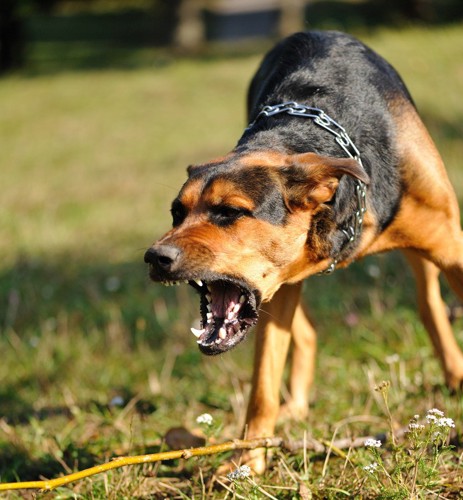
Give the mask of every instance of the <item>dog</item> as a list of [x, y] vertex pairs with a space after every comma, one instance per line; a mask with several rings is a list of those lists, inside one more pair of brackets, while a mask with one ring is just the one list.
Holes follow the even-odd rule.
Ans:
[[[441, 158], [419, 116], [404, 82], [388, 62], [355, 38], [339, 32], [310, 32], [295, 34], [279, 43], [265, 56], [249, 87], [247, 104], [249, 124], [232, 152], [203, 164], [188, 167], [188, 178], [172, 204], [173, 228], [147, 250], [144, 258], [152, 280], [169, 285], [186, 281], [200, 293], [201, 328], [193, 330], [200, 350], [207, 355], [221, 354], [241, 343], [256, 322], [254, 371], [246, 421], [248, 438], [273, 435], [280, 406], [279, 391], [289, 346], [293, 342], [289, 408], [293, 414], [305, 415], [308, 407], [308, 393], [313, 377], [316, 335], [300, 301], [301, 282], [313, 274], [330, 273], [370, 254], [397, 249], [403, 251], [416, 277], [419, 312], [441, 364], [447, 386], [460, 389], [463, 379], [463, 356], [453, 334], [440, 293], [438, 277], [441, 270], [458, 296], [463, 300], [463, 240], [458, 203]], [[254, 449], [245, 458], [257, 473], [265, 469], [265, 453]]]

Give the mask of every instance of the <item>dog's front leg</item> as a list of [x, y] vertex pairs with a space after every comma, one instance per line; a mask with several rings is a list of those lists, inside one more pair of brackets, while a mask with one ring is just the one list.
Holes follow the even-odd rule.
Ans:
[[290, 397], [280, 409], [280, 419], [295, 418], [293, 419], [301, 420], [307, 416], [309, 408], [309, 391], [314, 378], [317, 337], [315, 329], [311, 323], [308, 315], [300, 301], [295, 311], [291, 329], [292, 337], [292, 343], [291, 368], [289, 380]]
[[[261, 310], [259, 323], [255, 332], [256, 338], [254, 369], [251, 394], [246, 421], [247, 425], [246, 434], [248, 438], [264, 437], [273, 435], [280, 405], [280, 389], [282, 377], [291, 337], [291, 330], [294, 314], [299, 302], [301, 283], [294, 285], [283, 285], [269, 303], [263, 305]], [[265, 471], [265, 454], [263, 450], [253, 450], [244, 456], [243, 460], [259, 474]]]

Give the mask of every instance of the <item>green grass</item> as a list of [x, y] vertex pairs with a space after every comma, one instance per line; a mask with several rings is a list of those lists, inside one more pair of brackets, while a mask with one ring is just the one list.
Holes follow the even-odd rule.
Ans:
[[[185, 166], [230, 151], [244, 127], [244, 90], [261, 57], [254, 54], [183, 59], [159, 52], [144, 51], [140, 56], [144, 63], [135, 69], [75, 70], [49, 72], [40, 52], [31, 63], [35, 70], [0, 80], [1, 191], [0, 220], [0, 449], [0, 476], [2, 481], [55, 476], [108, 460], [114, 454], [141, 453], [160, 449], [167, 429], [181, 425], [193, 430], [196, 416], [206, 411], [223, 424], [218, 441], [240, 436], [251, 372], [250, 341], [233, 352], [213, 359], [200, 356], [188, 328], [197, 314], [197, 301], [187, 289], [162, 289], [148, 281], [142, 259], [145, 248], [170, 225], [169, 205], [185, 177]], [[386, 379], [392, 382], [388, 403], [397, 425], [406, 425], [412, 416], [438, 406], [454, 419], [461, 433], [462, 398], [449, 395], [425, 333], [414, 312], [414, 289], [409, 272], [399, 255], [372, 257], [330, 277], [315, 277], [307, 282], [305, 294], [319, 332], [319, 357], [310, 415], [305, 423], [281, 423], [277, 434], [301, 440], [306, 431], [319, 438], [358, 436], [387, 430], [387, 419], [373, 386]], [[442, 152], [458, 196], [463, 199], [463, 99], [463, 25], [428, 29], [382, 30], [361, 37], [398, 67]], [[113, 472], [60, 490], [59, 498], [202, 498], [200, 467], [206, 480], [224, 457], [216, 457], [185, 464], [178, 462]], [[301, 482], [318, 498], [337, 498], [341, 490], [373, 499], [376, 487], [361, 470], [368, 457], [364, 450], [351, 452], [352, 464], [333, 457], [323, 470], [323, 458], [310, 455], [308, 465], [301, 454], [277, 454], [268, 473], [256, 481], [277, 498], [293, 498]], [[436, 488], [444, 498], [457, 495], [461, 485], [460, 449], [456, 449], [439, 469], [444, 486]], [[462, 319], [454, 324], [457, 337], [463, 345]], [[449, 304], [455, 304], [455, 298], [445, 289]], [[207, 495], [223, 499], [223, 491]], [[13, 492], [7, 498], [22, 497]]]

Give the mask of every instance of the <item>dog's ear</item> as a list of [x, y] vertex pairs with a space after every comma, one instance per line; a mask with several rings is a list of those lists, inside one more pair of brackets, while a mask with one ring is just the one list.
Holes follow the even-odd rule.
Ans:
[[205, 165], [189, 165], [186, 170], [189, 178], [200, 172], [204, 166]]
[[286, 165], [281, 170], [285, 191], [286, 202], [289, 209], [302, 208], [314, 208], [320, 204], [329, 202], [333, 197], [342, 176], [349, 175], [369, 185], [369, 177], [360, 164], [355, 159], [325, 157], [312, 153], [302, 153], [288, 156]]

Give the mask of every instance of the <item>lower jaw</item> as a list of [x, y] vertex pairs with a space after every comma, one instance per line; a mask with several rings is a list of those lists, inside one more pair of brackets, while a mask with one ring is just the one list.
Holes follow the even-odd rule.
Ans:
[[198, 347], [202, 353], [209, 356], [218, 355], [226, 352], [231, 350], [239, 344], [245, 339], [247, 335], [247, 331], [239, 334], [234, 334], [239, 336], [238, 337], [222, 341], [219, 345], [214, 342], [208, 344], [204, 344], [198, 343]]

